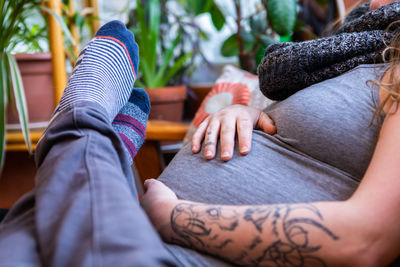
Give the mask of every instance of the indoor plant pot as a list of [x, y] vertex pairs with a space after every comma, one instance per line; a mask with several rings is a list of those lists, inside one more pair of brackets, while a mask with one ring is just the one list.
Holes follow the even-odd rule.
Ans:
[[181, 121], [183, 116], [183, 112], [184, 102], [186, 98], [187, 94], [186, 90], [186, 86], [166, 86], [168, 87], [158, 88], [146, 89], [150, 99], [151, 105], [151, 109], [149, 117], [151, 119], [160, 120], [177, 121]]
[[[32, 148], [28, 124], [27, 106], [25, 98], [25, 92], [21, 75], [18, 65], [12, 54], [16, 51], [21, 51], [17, 48], [20, 44], [29, 51], [41, 51], [39, 40], [44, 37], [43, 33], [47, 28], [35, 24], [27, 23], [28, 18], [36, 15], [40, 17], [44, 15], [43, 10], [46, 14], [50, 14], [56, 19], [63, 29], [65, 36], [69, 36], [72, 41], [71, 35], [62, 19], [53, 11], [44, 6], [42, 0], [32, 0], [28, 1], [18, 0], [7, 0], [1, 2], [1, 8], [0, 12], [2, 19], [0, 25], [0, 93], [0, 132], [0, 173], [3, 166], [6, 147], [6, 129], [5, 125], [8, 111], [7, 107], [14, 102], [18, 111], [18, 119], [25, 143], [26, 143], [28, 152], [32, 152]], [[46, 105], [41, 98], [34, 101], [40, 103], [41, 108]], [[27, 86], [36, 82], [29, 79], [24, 83]]]
[[[27, 103], [29, 123], [35, 123], [46, 122], [49, 120], [54, 108], [54, 97], [51, 58], [51, 53], [36, 53], [34, 54], [17, 54], [15, 57], [20, 70], [25, 91], [25, 95]], [[18, 114], [15, 105], [9, 105], [7, 112], [7, 124], [19, 124]]]

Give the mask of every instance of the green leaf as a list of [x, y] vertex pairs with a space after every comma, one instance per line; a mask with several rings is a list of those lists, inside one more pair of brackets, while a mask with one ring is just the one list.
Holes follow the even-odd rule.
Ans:
[[6, 53], [6, 57], [11, 71], [11, 79], [14, 95], [16, 101], [16, 105], [23, 134], [25, 142], [28, 148], [28, 152], [32, 154], [32, 147], [31, 142], [28, 125], [28, 114], [25, 95], [21, 77], [17, 64], [14, 58], [10, 54]]
[[187, 60], [188, 59], [193, 55], [192, 53], [188, 53], [177, 60], [174, 64], [169, 70], [167, 74], [164, 78], [160, 83], [161, 86], [165, 86], [168, 82], [182, 67]]
[[218, 6], [214, 3], [213, 4], [209, 12], [214, 26], [219, 32], [222, 29], [226, 22], [226, 20], [223, 14]]
[[7, 96], [6, 95], [8, 85], [7, 82], [7, 76], [8, 76], [5, 65], [3, 54], [0, 54], [0, 69], [1, 67], [0, 78], [1, 82], [0, 83], [0, 97], [1, 95], [0, 102], [0, 174], [2, 170], [4, 165], [4, 161], [6, 144], [6, 134], [5, 130], [6, 118]]
[[144, 87], [151, 88], [152, 86], [152, 85], [154, 74], [150, 69], [148, 66], [147, 62], [143, 60], [140, 61], [141, 67], [141, 72], [143, 76], [143, 81], [146, 86]]
[[210, 9], [214, 1], [212, 0], [178, 0], [178, 4], [179, 2], [184, 8], [187, 12], [195, 16], [196, 16], [202, 13], [209, 12]]
[[7, 102], [11, 101], [10, 100], [9, 92], [10, 93], [11, 93], [10, 89], [9, 76], [10, 76], [7, 70], [7, 65], [6, 67], [5, 61], [6, 59], [4, 58], [5, 54], [0, 54], [0, 75], [1, 89], [0, 94], [2, 97], [1, 101], [3, 101], [7, 106]]
[[241, 31], [241, 36], [244, 41], [246, 45], [244, 46], [247, 48], [252, 47], [252, 45], [255, 41], [255, 39], [252, 33], [247, 31], [243, 29]]
[[149, 47], [144, 48], [146, 49], [150, 49], [149, 54], [148, 63], [149, 67], [152, 71], [154, 74], [157, 64], [157, 45], [159, 40], [160, 24], [161, 14], [160, 9], [159, 0], [150, 0], [149, 3], [149, 32], [146, 34], [149, 34]]
[[[137, 22], [139, 25], [139, 35], [137, 35], [140, 49], [139, 51], [141, 60], [139, 61], [140, 67], [143, 73], [145, 71], [142, 65], [146, 61], [146, 69], [150, 72], [143, 76], [150, 76], [154, 74], [156, 70], [157, 64], [157, 46], [159, 41], [160, 21], [160, 17], [161, 17], [159, 1], [157, 0], [150, 0], [145, 2], [142, 7], [141, 1], [137, 0], [137, 9], [136, 7]], [[146, 16], [149, 19], [147, 24]], [[146, 84], [147, 83], [147, 78], [145, 77]]]
[[54, 17], [62, 29], [64, 34], [64, 36], [72, 45], [76, 45], [76, 44], [67, 26], [61, 17], [56, 13], [52, 10], [44, 6], [40, 6], [41, 9], [50, 14]]
[[221, 48], [221, 54], [225, 57], [227, 57], [238, 56], [239, 52], [239, 50], [237, 40], [237, 34], [234, 34], [225, 40]]
[[[221, 54], [225, 57], [239, 56], [239, 51], [237, 35], [236, 33], [232, 35], [227, 39], [226, 39], [221, 48]], [[245, 31], [241, 32], [242, 39], [244, 43], [244, 47], [245, 51], [249, 51], [252, 49], [254, 42], [254, 37], [249, 33]]]
[[250, 27], [253, 34], [264, 33], [266, 32], [267, 26], [266, 21], [264, 16], [259, 16], [251, 16], [249, 20], [250, 24]]
[[209, 39], [208, 35], [207, 34], [207, 33], [200, 29], [199, 28], [198, 33], [203, 39], [208, 41]]
[[0, 55], [0, 61], [1, 59], [0, 65], [2, 76], [2, 80], [1, 78], [3, 89], [2, 94], [4, 97], [5, 103], [7, 104], [12, 102], [12, 93], [10, 77], [11, 77], [10, 70], [8, 64], [5, 62], [7, 62], [6, 55], [5, 53], [1, 54]]
[[267, 9], [268, 19], [271, 25], [272, 29], [280, 35], [287, 35], [291, 34], [295, 25], [296, 20], [297, 16], [296, 4], [296, 0], [265, 0]]
[[264, 46], [268, 46], [277, 42], [269, 36], [264, 34], [262, 34], [261, 36], [260, 34], [260, 39], [262, 43]]
[[157, 81], [161, 80], [165, 74], [165, 72], [170, 64], [174, 54], [174, 52], [179, 42], [179, 41], [182, 37], [182, 33], [180, 32], [179, 32], [177, 37], [173, 40], [172, 45], [164, 52], [163, 57], [162, 64], [157, 73], [156, 77], [154, 77], [154, 80]]
[[[141, 38], [138, 38], [137, 40], [140, 48], [141, 47], [147, 47], [147, 41], [148, 37], [145, 33], [147, 28], [146, 20], [145, 18], [144, 11], [139, 0], [136, 1], [136, 7], [137, 5], [136, 11], [137, 23], [139, 24], [138, 31], [139, 34], [134, 33]], [[143, 49], [140, 49], [139, 51], [142, 58], [143, 51], [147, 51]]]
[[135, 86], [138, 87], [142, 88], [146, 88], [146, 87], [140, 80], [136, 80], [135, 82]]
[[258, 51], [257, 52], [255, 56], [256, 65], [258, 66], [261, 62], [264, 56], [265, 49], [268, 47], [266, 45], [262, 45]]

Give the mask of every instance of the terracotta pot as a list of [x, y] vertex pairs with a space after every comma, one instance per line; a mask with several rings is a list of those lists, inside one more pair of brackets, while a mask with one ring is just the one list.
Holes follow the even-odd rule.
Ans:
[[[51, 53], [38, 53], [36, 54], [19, 54], [15, 56], [17, 62], [22, 75], [22, 79], [25, 90], [25, 94], [27, 102], [29, 121], [31, 123], [48, 121], [54, 109], [54, 97], [51, 58]], [[7, 123], [11, 124], [15, 123], [19, 123], [18, 114], [15, 105], [9, 105], [7, 113]]]
[[181, 121], [183, 116], [184, 101], [185, 101], [187, 95], [186, 90], [186, 86], [168, 86], [170, 87], [159, 88], [145, 89], [149, 96], [151, 104], [151, 109], [149, 117], [151, 119], [160, 120], [177, 121]]

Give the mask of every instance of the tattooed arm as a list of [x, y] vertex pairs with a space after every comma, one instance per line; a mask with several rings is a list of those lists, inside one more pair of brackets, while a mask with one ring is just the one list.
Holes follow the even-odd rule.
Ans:
[[320, 202], [309, 204], [293, 204], [271, 205], [237, 206], [211, 205], [186, 201], [178, 200], [172, 191], [160, 182], [153, 180], [148, 180], [146, 184], [147, 192], [142, 201], [142, 205], [153, 223], [165, 241], [202, 251], [222, 258], [227, 261], [239, 265], [264, 266], [385, 266], [395, 259], [399, 254], [400, 250], [399, 245], [400, 237], [398, 223], [399, 215], [388, 216], [387, 211], [371, 209], [374, 203], [363, 203], [356, 199], [342, 202]]
[[[363, 253], [364, 246], [358, 246], [354, 233], [360, 225], [355, 224], [351, 226], [346, 223], [354, 215], [346, 202], [330, 203], [269, 205], [246, 206], [233, 206], [211, 205], [179, 200], [175, 196], [172, 191], [156, 180], [151, 180], [146, 183], [147, 191], [142, 204], [153, 223], [165, 241], [191, 248], [215, 255], [235, 264], [257, 266], [325, 266], [334, 263], [345, 267], [343, 260], [350, 266], [359, 265], [357, 257], [351, 259], [350, 255], [359, 255]], [[339, 217], [337, 210], [342, 211]]]
[[335, 249], [335, 255], [338, 251], [334, 244], [341, 238], [328, 227], [329, 223], [325, 222], [317, 206], [308, 204], [260, 206], [212, 206], [189, 202], [176, 205], [172, 210], [170, 218], [170, 230], [162, 234], [169, 241], [220, 256], [235, 264], [257, 266], [326, 266], [326, 262], [329, 258], [327, 253], [329, 249]]

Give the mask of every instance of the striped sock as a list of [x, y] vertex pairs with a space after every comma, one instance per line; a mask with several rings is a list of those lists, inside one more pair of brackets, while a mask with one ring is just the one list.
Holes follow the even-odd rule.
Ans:
[[150, 109], [150, 104], [148, 96], [145, 90], [139, 88], [135, 88], [132, 93], [128, 101], [120, 111], [113, 121], [112, 125], [114, 129], [118, 134], [122, 140], [125, 146], [127, 154], [129, 155], [130, 163], [131, 165], [133, 163], [133, 159], [144, 141], [148, 116]]
[[81, 53], [61, 99], [57, 108], [55, 114], [65, 109], [73, 103], [81, 101], [89, 101], [97, 103], [104, 107], [111, 121], [117, 114], [120, 109], [125, 105], [134, 87], [134, 82], [136, 78], [136, 71], [138, 68], [138, 47], [131, 32], [127, 30], [124, 24], [118, 21], [111, 21], [100, 28], [93, 39]]

